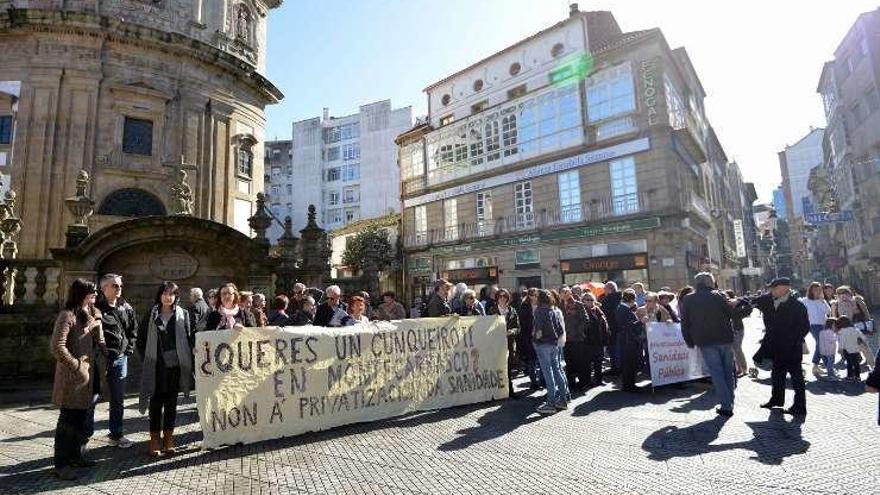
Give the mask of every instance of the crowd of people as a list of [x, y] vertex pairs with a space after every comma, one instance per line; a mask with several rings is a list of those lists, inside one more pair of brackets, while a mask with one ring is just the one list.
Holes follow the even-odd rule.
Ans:
[[783, 407], [786, 375], [790, 375], [796, 398], [786, 413], [807, 415], [802, 359], [807, 352], [805, 337], [810, 333], [816, 342], [811, 356], [814, 376], [836, 380], [839, 359], [847, 371], [847, 380], [860, 381], [863, 360], [871, 369], [865, 390], [878, 391], [880, 376], [873, 367], [879, 344], [865, 299], [850, 288], [812, 283], [802, 296], [793, 290], [787, 278], [774, 279], [763, 293], [740, 295], [718, 289], [711, 273], [699, 273], [693, 283], [675, 292], [667, 286], [654, 293], [638, 282], [623, 290], [614, 282], [567, 286], [552, 290], [525, 287], [512, 292], [492, 284], [478, 291], [440, 278], [423, 304], [418, 300], [408, 312], [393, 292], [387, 292], [376, 302], [365, 291], [345, 295], [335, 284], [320, 290], [297, 283], [290, 294], [278, 294], [267, 303], [265, 295], [241, 290], [231, 282], [205, 293], [199, 288], [190, 289], [187, 303], [182, 302], [178, 285], [169, 281], [158, 286], [152, 307], [139, 320], [133, 307], [122, 298], [123, 280], [118, 274], [105, 274], [97, 285], [82, 278], [73, 282], [54, 329], [50, 350], [57, 360], [52, 401], [61, 409], [55, 436], [55, 473], [63, 479], [76, 479], [76, 468], [94, 465], [85, 454], [85, 447], [94, 432], [94, 409], [101, 391], [101, 375], [105, 376], [110, 409], [108, 444], [124, 449], [133, 444], [125, 435], [123, 417], [128, 358], [136, 354], [142, 364], [138, 410], [149, 417], [148, 455], [155, 457], [175, 454], [174, 434], [179, 394], [193, 391], [193, 343], [197, 332], [263, 326], [307, 326], [341, 327], [378, 320], [388, 321], [424, 317], [499, 315], [506, 321], [510, 397], [515, 398], [523, 392], [515, 390], [513, 380], [523, 374], [530, 390], [547, 390], [537, 412], [544, 415], [567, 409], [572, 396], [616, 381], [623, 392], [638, 393], [647, 389], [636, 385], [640, 376], [650, 379], [647, 331], [649, 322], [679, 322], [686, 346], [699, 348], [715, 390], [719, 416], [732, 417], [737, 379], [754, 372], [743, 351], [744, 320], [757, 308], [763, 318], [765, 333], [753, 360], [755, 367], [771, 366], [772, 392], [766, 408]]

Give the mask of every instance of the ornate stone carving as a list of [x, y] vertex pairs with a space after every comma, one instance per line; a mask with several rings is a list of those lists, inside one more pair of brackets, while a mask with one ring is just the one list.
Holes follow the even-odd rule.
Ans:
[[179, 281], [188, 279], [192, 277], [198, 272], [199, 264], [197, 259], [183, 250], [180, 250], [175, 252], [162, 254], [153, 254], [150, 259], [149, 264], [150, 273], [157, 278], [163, 280], [168, 280]]
[[177, 169], [176, 173], [177, 177], [175, 182], [170, 186], [170, 190], [172, 199], [172, 214], [177, 215], [193, 215], [193, 193], [191, 188], [187, 182], [187, 174], [185, 170], [181, 169]]
[[66, 237], [68, 247], [73, 247], [80, 244], [89, 235], [88, 218], [94, 211], [94, 202], [86, 193], [91, 179], [85, 170], [81, 170], [78, 175], [76, 182], [76, 195], [65, 200], [66, 205], [75, 218], [74, 223], [68, 226]]

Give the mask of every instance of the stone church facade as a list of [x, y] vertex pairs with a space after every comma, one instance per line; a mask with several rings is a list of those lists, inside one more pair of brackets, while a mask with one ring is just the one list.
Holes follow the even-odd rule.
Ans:
[[47, 259], [51, 249], [65, 246], [65, 229], [74, 219], [63, 201], [75, 194], [77, 174], [84, 169], [91, 178], [89, 196], [95, 200], [95, 213], [88, 221], [92, 232], [130, 218], [171, 213], [172, 187], [182, 167], [192, 191], [192, 215], [249, 232], [247, 220], [254, 213], [257, 193], [263, 190], [262, 148], [266, 107], [284, 97], [265, 77], [266, 29], [269, 12], [280, 5], [282, 0], [0, 0], [0, 180], [17, 193], [16, 210], [23, 223], [18, 240], [19, 259]]

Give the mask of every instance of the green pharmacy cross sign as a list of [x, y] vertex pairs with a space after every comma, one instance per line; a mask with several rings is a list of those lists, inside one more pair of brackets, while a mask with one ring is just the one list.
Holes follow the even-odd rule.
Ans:
[[585, 54], [581, 53], [567, 57], [561, 60], [558, 67], [550, 71], [549, 76], [550, 85], [560, 85], [578, 81], [586, 78], [593, 68], [594, 60], [591, 54]]

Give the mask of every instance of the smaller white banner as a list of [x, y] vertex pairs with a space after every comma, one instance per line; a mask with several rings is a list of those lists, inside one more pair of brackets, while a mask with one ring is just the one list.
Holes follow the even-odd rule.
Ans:
[[682, 336], [680, 323], [650, 322], [647, 328], [647, 339], [652, 383], [653, 387], [674, 383], [698, 379], [709, 375], [701, 354], [698, 348], [689, 349]]
[[736, 250], [737, 257], [741, 258], [746, 257], [746, 249], [744, 233], [743, 224], [742, 220], [738, 219], [733, 220], [735, 240]]

